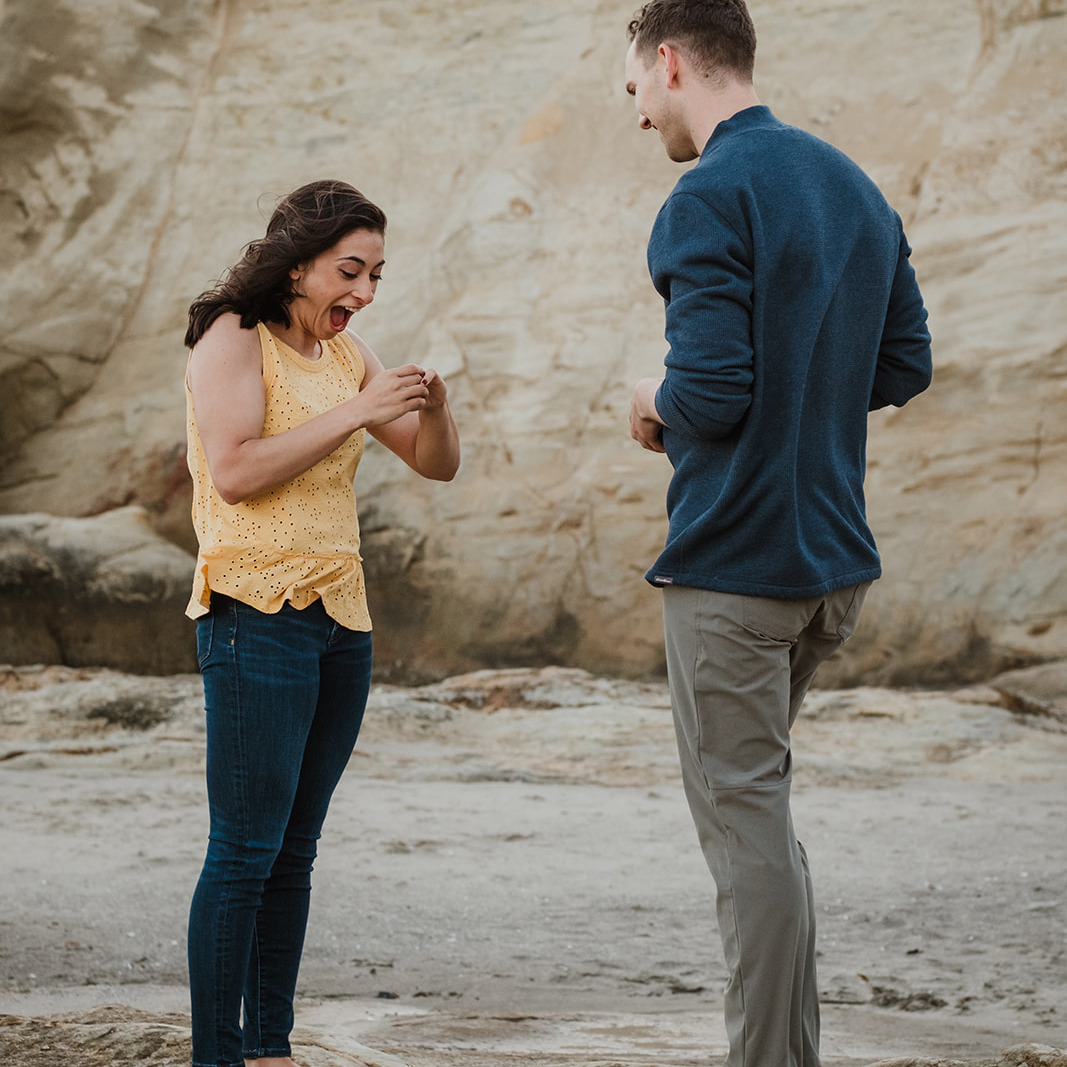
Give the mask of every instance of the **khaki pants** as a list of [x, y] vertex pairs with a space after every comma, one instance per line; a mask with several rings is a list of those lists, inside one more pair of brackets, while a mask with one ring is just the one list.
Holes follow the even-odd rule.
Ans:
[[781, 600], [728, 594], [674, 585], [663, 589], [667, 661], [683, 782], [703, 853], [717, 887], [717, 917], [729, 975], [725, 996], [726, 1025], [730, 1046], [726, 1067], [818, 1067], [819, 1013], [815, 969], [815, 913], [807, 858], [793, 831], [789, 800], [791, 775], [790, 730], [818, 666], [853, 633], [869, 583], [865, 583], [805, 600]]

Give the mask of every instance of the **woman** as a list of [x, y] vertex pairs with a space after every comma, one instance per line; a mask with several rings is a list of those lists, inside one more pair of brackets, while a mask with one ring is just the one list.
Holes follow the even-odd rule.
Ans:
[[356, 741], [371, 680], [371, 636], [361, 568], [353, 478], [367, 431], [425, 478], [451, 480], [459, 466], [459, 442], [441, 377], [412, 363], [387, 371], [363, 340], [346, 330], [351, 316], [372, 302], [383, 266], [385, 214], [344, 182], [318, 181], [297, 189], [278, 204], [262, 240], [253, 242], [219, 285], [196, 299], [189, 312], [187, 389], [189, 462], [194, 482], [193, 517], [200, 545], [189, 615], [197, 620], [198, 655], [205, 688], [210, 842], [190, 914], [189, 953], [194, 1067], [293, 1066], [289, 1036], [317, 842], [330, 798]]

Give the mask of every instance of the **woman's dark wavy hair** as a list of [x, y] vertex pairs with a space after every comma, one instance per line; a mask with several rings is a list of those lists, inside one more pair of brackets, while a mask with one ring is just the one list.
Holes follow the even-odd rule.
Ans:
[[353, 231], [368, 230], [384, 234], [387, 220], [384, 212], [348, 183], [334, 180], [319, 180], [299, 187], [281, 200], [270, 218], [264, 238], [248, 243], [240, 261], [230, 268], [215, 286], [201, 294], [190, 306], [185, 345], [192, 348], [217, 318], [227, 312], [237, 313], [242, 328], [251, 329], [260, 321], [290, 325], [289, 306], [295, 295], [289, 273], [292, 269], [313, 259]]

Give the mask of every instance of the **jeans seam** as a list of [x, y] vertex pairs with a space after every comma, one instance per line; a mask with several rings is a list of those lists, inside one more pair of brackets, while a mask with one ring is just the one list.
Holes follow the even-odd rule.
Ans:
[[[259, 928], [259, 915], [252, 929], [252, 944], [249, 960], [250, 967], [254, 959], [256, 964], [254, 975], [246, 976], [246, 985], [250, 977], [256, 986], [256, 993], [255, 1032], [261, 1044], [263, 1031], [262, 1026], [263, 1021], [262, 1008], [263, 1003], [262, 968], [260, 961]], [[266, 1054], [260, 1051], [245, 1051], [243, 1056], [247, 1059], [257, 1058]], [[246, 1030], [247, 1024], [248, 999], [246, 995], [243, 1000], [246, 1017]]]

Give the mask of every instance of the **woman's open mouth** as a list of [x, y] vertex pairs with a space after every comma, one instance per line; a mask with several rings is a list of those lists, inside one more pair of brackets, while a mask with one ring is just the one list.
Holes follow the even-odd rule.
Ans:
[[346, 328], [349, 321], [356, 309], [338, 305], [331, 308], [330, 315], [330, 320], [331, 328], [336, 332], [341, 332]]

